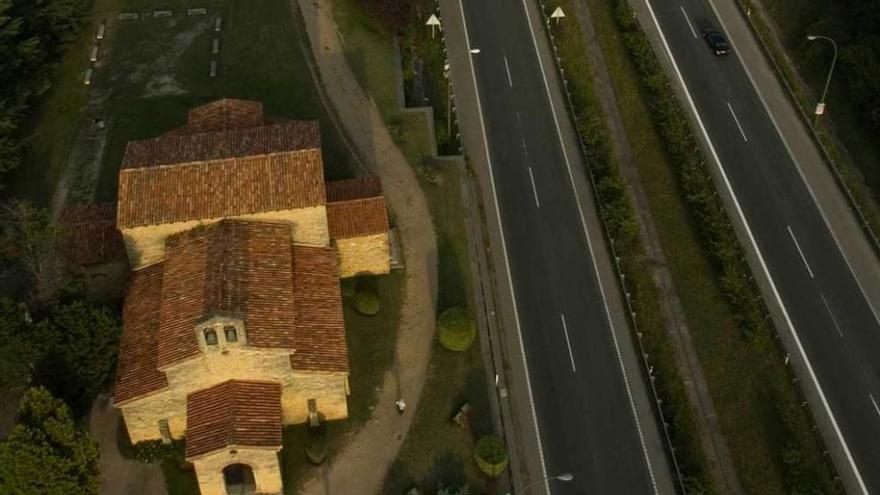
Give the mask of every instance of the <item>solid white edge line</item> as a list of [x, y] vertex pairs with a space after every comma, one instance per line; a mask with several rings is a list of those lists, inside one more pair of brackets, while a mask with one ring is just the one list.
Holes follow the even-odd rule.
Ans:
[[[550, 492], [549, 483], [540, 430], [538, 423], [531, 383], [531, 378], [527, 361], [518, 312], [515, 290], [513, 284], [507, 250], [504, 230], [499, 208], [492, 164], [478, 86], [472, 57], [468, 56], [468, 63], [472, 77], [486, 157], [489, 168], [489, 176], [493, 194], [493, 200], [498, 224], [501, 231], [501, 242], [510, 292], [513, 304], [513, 308], [516, 327], [516, 331], [525, 372], [528, 397], [532, 418], [533, 426], [538, 437], [538, 450], [545, 492]], [[471, 48], [464, 8], [461, 0], [458, 0], [463, 30], [465, 37], [466, 47], [469, 53]]]
[[566, 322], [564, 314], [560, 314], [560, 316], [563, 328], [571, 364], [572, 371], [576, 373], [576, 366], [574, 361], [573, 354]]
[[528, 169], [528, 173], [530, 178], [532, 189], [533, 189], [534, 199], [537, 207], [540, 208], [540, 204], [533, 174], [532, 169], [529, 165]]
[[748, 139], [741, 124], [732, 107], [730, 103], [731, 102], [727, 102], [727, 106], [744, 140], [744, 142], [748, 142]]
[[769, 283], [775, 298], [783, 314], [789, 330], [805, 363], [811, 379], [819, 394], [823, 406], [832, 424], [835, 433], [843, 449], [863, 493], [868, 495], [868, 491], [832, 411], [816, 375], [810, 363], [802, 344], [770, 273], [763, 256], [757, 244], [718, 155], [710, 138], [672, 53], [665, 35], [657, 18], [650, 0], [644, 0], [647, 6], [652, 19], [658, 31], [661, 40], [684, 92], [689, 106], [699, 125], [701, 132], [709, 146], [713, 161], [720, 172], [725, 185], [733, 200], [737, 214], [745, 227], [751, 245], [757, 255], [762, 269]]
[[[810, 195], [840, 253], [873, 315], [880, 327], [880, 315], [872, 303], [854, 270], [824, 211], [807, 179], [800, 167], [792, 149], [781, 130], [763, 95], [758, 89], [757, 85], [743, 58], [737, 50], [733, 50], [752, 85], [784, 146]], [[729, 32], [712, 0], [707, 0], [725, 32]]]
[[503, 56], [506, 71], [507, 77], [509, 84], [510, 87], [513, 87], [513, 84], [510, 70], [508, 60], [505, 55], [504, 58]]
[[842, 339], [843, 335], [839, 325], [827, 301], [827, 300], [822, 292], [819, 292], [820, 296], [827, 311], [837, 332]]
[[571, 185], [591, 259], [609, 327], [626, 390], [629, 399], [631, 410], [636, 426], [644, 457], [655, 495], [658, 490], [651, 460], [648, 452], [638, 414], [632, 394], [630, 383], [627, 375], [618, 341], [597, 263], [590, 236], [587, 228], [584, 214], [578, 197], [571, 165], [562, 135], [560, 124], [550, 90], [546, 74], [526, 1], [522, 0], [522, 5], [526, 14], [527, 22], [535, 51], [535, 55], [538, 61], [548, 100], [561, 148], [568, 172]]
[[812, 270], [791, 228], [791, 227], [787, 225], [787, 229], [790, 236], [811, 278], [815, 278]]
[[697, 34], [688, 16], [687, 15], [683, 5], [680, 8], [680, 9], [685, 19], [687, 24], [695, 39], [698, 38]]

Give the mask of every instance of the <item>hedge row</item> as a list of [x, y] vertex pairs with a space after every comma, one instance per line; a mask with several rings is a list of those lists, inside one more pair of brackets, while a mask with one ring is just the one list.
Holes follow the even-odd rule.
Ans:
[[[626, 284], [642, 344], [651, 359], [651, 363], [657, 371], [654, 384], [658, 394], [663, 401], [663, 412], [687, 493], [703, 493], [710, 490], [711, 483], [692, 410], [676, 365], [674, 352], [669, 341], [660, 301], [651, 275], [652, 268], [639, 234], [639, 222], [611, 151], [609, 134], [604, 115], [593, 88], [593, 77], [586, 56], [587, 46], [576, 21], [550, 25], [570, 97], [572, 116], [582, 143], [583, 152], [595, 185], [599, 204], [599, 211], [620, 262], [619, 268], [626, 276]], [[567, 12], [576, 12], [570, 0], [561, 0], [561, 7]]]
[[[615, 19], [623, 35], [623, 40], [638, 73], [655, 125], [664, 141], [672, 163], [678, 167], [675, 171], [709, 256], [718, 274], [718, 282], [738, 321], [739, 327], [747, 340], [772, 352], [771, 342], [775, 331], [766, 317], [767, 313], [757, 288], [752, 281], [749, 268], [731, 223], [717, 194], [709, 169], [683, 110], [676, 99], [674, 90], [648, 40], [638, 23], [626, 0], [612, 0], [615, 7]], [[786, 474], [786, 480], [792, 493], [807, 493], [825, 485], [822, 467], [810, 462], [806, 450], [817, 449], [809, 432], [810, 422], [804, 410], [792, 399], [793, 395], [781, 389], [783, 383], [768, 383], [768, 391], [777, 403], [776, 413], [785, 438], [783, 450], [778, 453], [779, 461]]]

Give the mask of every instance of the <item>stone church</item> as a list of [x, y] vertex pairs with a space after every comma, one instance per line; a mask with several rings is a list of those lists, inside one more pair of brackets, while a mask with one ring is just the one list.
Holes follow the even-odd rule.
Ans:
[[129, 142], [120, 171], [116, 225], [122, 234], [132, 273], [124, 304], [122, 336], [113, 401], [121, 411], [132, 441], [185, 439], [187, 460], [194, 465], [202, 495], [226, 494], [231, 487], [259, 493], [278, 493], [283, 489], [279, 464], [282, 425], [346, 418], [349, 370], [339, 278], [363, 274], [384, 274], [390, 270], [389, 221], [379, 182], [375, 177], [325, 182], [318, 122], [266, 119], [259, 101], [221, 100], [190, 110], [187, 124], [153, 139]]

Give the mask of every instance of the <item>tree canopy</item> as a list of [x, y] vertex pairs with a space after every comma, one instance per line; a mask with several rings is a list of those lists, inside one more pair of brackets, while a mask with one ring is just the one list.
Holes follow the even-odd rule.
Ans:
[[34, 388], [26, 391], [18, 411], [18, 418], [9, 435], [0, 445], [0, 495], [84, 495], [98, 493], [98, 446], [85, 429], [74, 422], [66, 405], [43, 388]]
[[451, 351], [462, 352], [470, 348], [475, 339], [476, 333], [476, 325], [473, 319], [465, 309], [460, 307], [455, 307], [446, 310], [440, 316], [437, 323], [437, 329], [439, 341], [443, 347]]

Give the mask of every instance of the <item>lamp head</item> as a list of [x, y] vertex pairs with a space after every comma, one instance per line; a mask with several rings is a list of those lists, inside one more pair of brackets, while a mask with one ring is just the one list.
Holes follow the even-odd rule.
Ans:
[[478, 48], [474, 48], [469, 50], [469, 52], [472, 54], [478, 54], [482, 51]]
[[814, 35], [808, 35], [807, 38], [808, 40], [812, 41], [816, 39], [818, 37]]
[[555, 477], [557, 480], [567, 482], [572, 481], [574, 478], [573, 474], [569, 473], [563, 473]]

